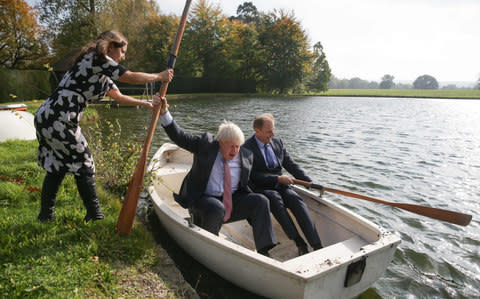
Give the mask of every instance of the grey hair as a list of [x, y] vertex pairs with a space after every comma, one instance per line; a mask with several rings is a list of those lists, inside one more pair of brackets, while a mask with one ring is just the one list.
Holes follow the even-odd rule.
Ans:
[[241, 144], [243, 144], [245, 139], [244, 135], [242, 131], [237, 125], [232, 122], [224, 120], [220, 125], [216, 136], [216, 140], [220, 142], [225, 141], [236, 141], [240, 143]]

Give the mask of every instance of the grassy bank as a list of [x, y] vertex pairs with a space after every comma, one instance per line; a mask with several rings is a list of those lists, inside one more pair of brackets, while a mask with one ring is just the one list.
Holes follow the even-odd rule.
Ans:
[[434, 98], [457, 99], [480, 99], [480, 90], [426, 90], [408, 89], [404, 90], [388, 89], [331, 89], [326, 92], [312, 94], [310, 95], [329, 96], [336, 96], [359, 97], [397, 97], [420, 98]]
[[[426, 90], [408, 89], [404, 90], [390, 89], [331, 89], [325, 92], [298, 94], [294, 94], [300, 96], [334, 96], [357, 97], [378, 97], [423, 98], [456, 99], [480, 99], [480, 90], [465, 90], [461, 89], [453, 90]], [[233, 96], [231, 97], [258, 96], [273, 96], [270, 94], [232, 94], [206, 93], [204, 94], [167, 94], [168, 99], [194, 98], [199, 96], [212, 98], [216, 97]], [[43, 100], [23, 101], [28, 107], [29, 112], [34, 113]], [[89, 116], [89, 111], [86, 111], [84, 117], [91, 117], [95, 118], [95, 116]], [[18, 102], [9, 102], [3, 104], [13, 104]], [[281, 95], [282, 97], [289, 95]]]
[[[168, 298], [185, 297], [191, 290], [182, 280], [164, 281], [162, 277], [171, 276], [173, 264], [163, 250], [156, 245], [149, 231], [137, 221], [129, 237], [121, 237], [113, 230], [121, 207], [120, 197], [104, 191], [99, 183], [99, 199], [106, 218], [100, 221], [83, 223], [85, 211], [72, 176], [67, 176], [59, 191], [57, 199], [57, 220], [52, 223], [42, 224], [36, 220], [40, 205], [40, 189], [45, 173], [36, 163], [36, 141], [7, 141], [0, 144], [0, 298], [139, 298], [160, 296]], [[163, 276], [163, 271], [169, 272]]]

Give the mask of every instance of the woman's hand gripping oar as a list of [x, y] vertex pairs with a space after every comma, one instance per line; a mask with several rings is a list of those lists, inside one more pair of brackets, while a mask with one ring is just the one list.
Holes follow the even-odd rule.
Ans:
[[316, 189], [324, 193], [324, 191], [338, 194], [355, 198], [392, 206], [414, 213], [424, 216], [439, 220], [445, 221], [451, 223], [463, 226], [467, 226], [471, 221], [472, 215], [465, 214], [457, 212], [441, 209], [412, 204], [404, 203], [399, 203], [391, 202], [350, 192], [326, 187], [310, 182], [294, 179], [293, 178], [294, 183], [300, 185], [311, 188]]
[[[139, 199], [143, 184], [148, 154], [155, 129], [156, 128], [160, 111], [160, 105], [155, 105], [153, 109], [152, 117], [147, 137], [146, 138], [142, 152], [130, 182], [116, 226], [116, 231], [123, 235], [129, 235], [131, 230], [136, 212]], [[188, 16], [188, 11], [190, 6], [191, 0], [187, 0], [183, 12], [177, 32], [174, 44], [173, 43], [167, 64], [168, 68], [173, 69], [174, 67], [179, 48]], [[163, 82], [159, 92], [161, 97], [165, 97], [168, 86], [168, 82]]]

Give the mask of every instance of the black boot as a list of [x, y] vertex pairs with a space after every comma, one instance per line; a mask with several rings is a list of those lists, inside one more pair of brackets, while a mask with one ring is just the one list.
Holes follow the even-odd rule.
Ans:
[[84, 222], [99, 220], [104, 218], [104, 215], [101, 210], [97, 196], [95, 178], [93, 175], [83, 175], [79, 176], [75, 176], [76, 181], [79, 192], [85, 207], [87, 211], [86, 215], [84, 219]]
[[65, 174], [61, 173], [53, 173], [47, 172], [42, 186], [41, 199], [41, 207], [40, 212], [37, 218], [40, 222], [51, 222], [55, 221], [55, 205], [57, 193], [60, 186], [64, 178]]

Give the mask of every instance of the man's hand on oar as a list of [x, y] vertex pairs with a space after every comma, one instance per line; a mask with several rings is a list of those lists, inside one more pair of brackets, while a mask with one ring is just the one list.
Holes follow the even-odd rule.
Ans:
[[424, 216], [439, 220], [440, 220], [459, 225], [466, 226], [471, 222], [472, 215], [465, 214], [448, 210], [441, 209], [406, 203], [396, 203], [383, 200], [354, 193], [322, 186], [311, 182], [302, 181], [302, 180], [293, 179], [294, 183], [300, 185], [320, 190], [323, 194], [324, 191], [338, 194], [355, 198], [392, 206], [418, 214]]

